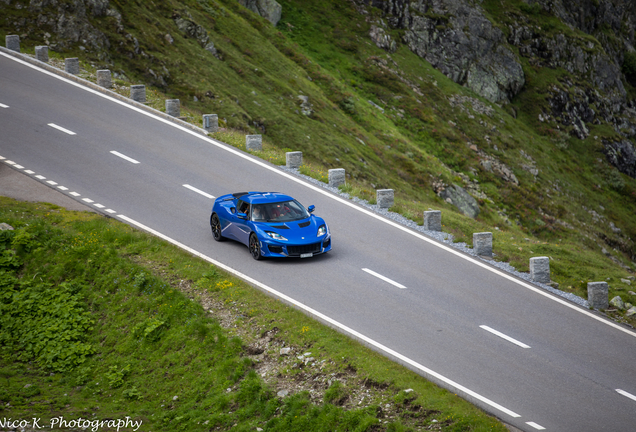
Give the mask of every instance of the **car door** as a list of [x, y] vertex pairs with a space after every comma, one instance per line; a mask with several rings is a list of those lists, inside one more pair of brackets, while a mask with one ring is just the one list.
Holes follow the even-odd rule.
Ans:
[[[250, 204], [240, 199], [237, 202], [236, 212], [233, 215], [233, 220], [232, 233], [236, 240], [248, 246], [249, 240], [249, 236], [251, 229], [248, 224], [249, 220]], [[247, 216], [244, 217], [240, 217], [239, 214]]]

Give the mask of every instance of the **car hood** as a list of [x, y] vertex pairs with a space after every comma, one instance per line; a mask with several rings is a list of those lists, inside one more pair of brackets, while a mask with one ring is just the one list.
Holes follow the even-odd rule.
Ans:
[[258, 223], [258, 228], [264, 231], [270, 231], [275, 232], [286, 238], [291, 242], [298, 243], [313, 243], [321, 240], [326, 236], [317, 237], [318, 228], [325, 223], [323, 219], [312, 215], [311, 217], [297, 221], [285, 222], [276, 222]]

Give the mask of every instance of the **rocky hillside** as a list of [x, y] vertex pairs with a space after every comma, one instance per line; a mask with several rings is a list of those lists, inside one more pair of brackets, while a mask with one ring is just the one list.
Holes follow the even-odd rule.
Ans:
[[611, 279], [611, 291], [636, 304], [625, 278], [636, 269], [636, 149], [636, 113], [634, 103], [636, 76], [634, 41], [636, 10], [633, 0], [278, 0], [162, 0], [127, 2], [110, 0], [0, 0], [0, 35], [20, 34], [24, 53], [32, 52], [35, 45], [49, 45], [53, 58], [79, 57], [87, 72], [105, 68], [113, 71], [119, 86], [144, 83], [164, 98], [178, 98], [195, 123], [202, 113], [218, 113], [224, 130], [218, 135], [232, 144], [235, 134], [261, 133], [272, 154], [301, 149], [307, 164], [302, 172], [323, 179], [328, 168], [346, 168], [349, 192], [374, 202], [374, 189], [396, 189], [396, 211], [421, 222], [422, 209], [443, 209], [445, 230], [470, 243], [475, 231], [494, 231], [497, 256], [526, 271], [529, 256], [552, 256], [552, 276], [563, 289], [585, 296], [586, 281]]

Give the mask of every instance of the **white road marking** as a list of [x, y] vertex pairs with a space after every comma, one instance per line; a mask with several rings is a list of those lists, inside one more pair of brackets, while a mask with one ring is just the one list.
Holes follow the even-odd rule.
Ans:
[[187, 188], [210, 199], [214, 199], [215, 197], [190, 185], [186, 184], [183, 184], [183, 187]]
[[104, 208], [105, 208], [105, 206], [101, 204], [97, 203], [95, 203], [94, 206], [101, 209]]
[[126, 160], [134, 164], [139, 164], [140, 162], [127, 156], [120, 153], [116, 151], [111, 151], [110, 153]]
[[13, 165], [17, 164], [14, 162], [15, 161], [9, 160], [4, 161], [8, 164]]
[[41, 180], [45, 180], [47, 178], [41, 175], [36, 175], [35, 177]]
[[53, 123], [49, 123], [48, 126], [49, 126], [56, 129], [61, 131], [70, 135], [76, 135], [76, 133], [74, 132], [57, 125]]
[[636, 396], [625, 391], [620, 389], [616, 389], [617, 392], [622, 395], [635, 401], [636, 401]]
[[88, 198], [83, 198], [82, 201], [84, 201], [88, 203], [93, 203], [94, 201]]
[[106, 209], [105, 211], [112, 214], [112, 213], [116, 213], [116, 211], [111, 209]]
[[527, 424], [538, 430], [545, 430], [545, 428], [538, 424], [534, 422], [526, 422], [526, 424]]
[[24, 167], [20, 165], [16, 164], [15, 163], [14, 167], [20, 169], [24, 169]]
[[479, 327], [485, 330], [506, 340], [523, 348], [531, 348], [531, 347], [515, 339], [504, 334], [485, 325], [480, 325]]
[[54, 186], [58, 184], [57, 182], [50, 180], [49, 180], [45, 183], [47, 183]]
[[35, 172], [31, 170], [24, 170], [25, 173], [30, 174], [34, 174]]
[[203, 254], [169, 237], [122, 214], [116, 216], [122, 220], [167, 241], [176, 246], [234, 275], [274, 296], [314, 317], [320, 321], [338, 329], [353, 338], [373, 347], [387, 355], [396, 359], [403, 363], [416, 369], [427, 378], [439, 381], [459, 392], [476, 399], [493, 408], [515, 418], [521, 417], [521, 415], [473, 391], [395, 351], [331, 318], [280, 292], [275, 290], [259, 281]]
[[60, 186], [62, 185], [58, 186], [58, 190], [59, 189], [63, 191], [69, 190], [68, 189], [68, 188], [64, 186]]
[[406, 289], [407, 287], [392, 280], [382, 275], [367, 268], [363, 268], [362, 270], [380, 279], [401, 289]]
[[9, 106], [4, 104], [0, 103], [0, 108], [9, 108]]
[[76, 192], [70, 192], [70, 195], [72, 195], [76, 197], [80, 196], [82, 195]]

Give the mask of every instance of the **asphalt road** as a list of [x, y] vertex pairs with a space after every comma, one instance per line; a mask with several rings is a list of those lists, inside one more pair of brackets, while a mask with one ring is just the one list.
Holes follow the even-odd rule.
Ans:
[[[482, 261], [461, 253], [358, 206], [256, 158], [150, 113], [36, 68], [0, 51], [0, 165], [0, 194], [10, 187], [4, 185], [6, 166], [89, 208], [152, 231], [240, 274], [256, 286], [278, 296], [480, 406], [503, 421], [525, 431], [636, 431], [636, 333], [505, 273]], [[281, 191], [293, 196], [306, 205], [316, 204], [316, 214], [328, 221], [333, 239], [333, 252], [310, 259], [253, 261], [246, 247], [233, 242], [214, 243], [208, 223], [214, 196], [246, 190]]]

